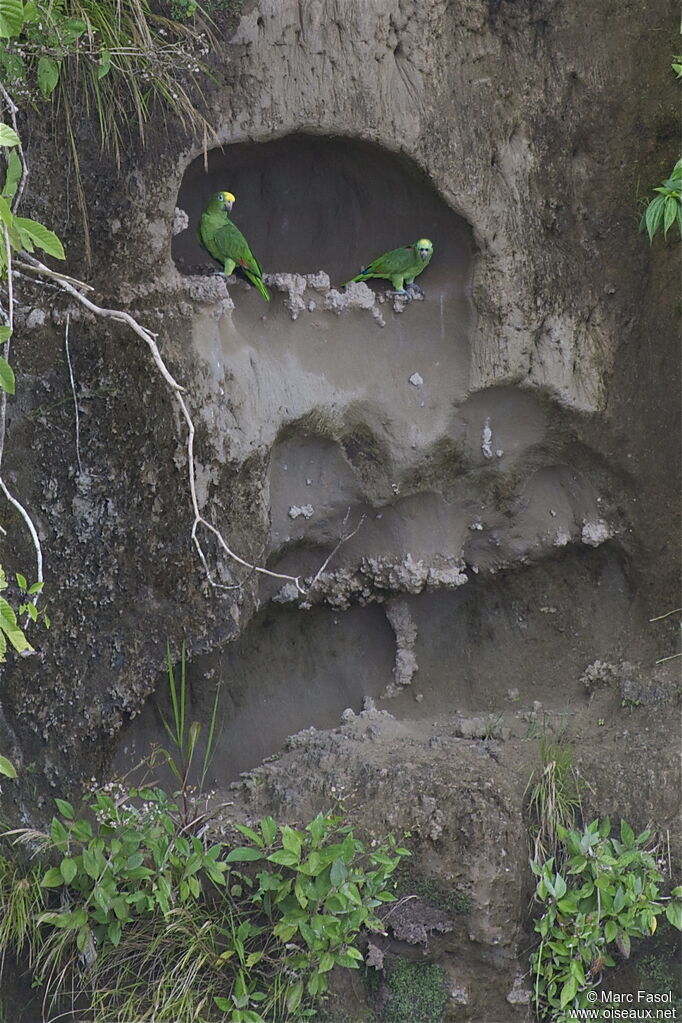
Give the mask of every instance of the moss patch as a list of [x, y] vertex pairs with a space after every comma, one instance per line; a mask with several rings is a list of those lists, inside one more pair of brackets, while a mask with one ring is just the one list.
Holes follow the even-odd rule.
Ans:
[[426, 965], [399, 960], [388, 972], [386, 982], [390, 997], [385, 1008], [383, 1016], [384, 1023], [438, 1023], [442, 1018], [447, 998], [443, 970], [436, 964]]
[[419, 873], [415, 866], [412, 862], [402, 861], [393, 875], [396, 881], [396, 893], [399, 898], [415, 895], [424, 902], [450, 915], [461, 915], [469, 913], [472, 907], [472, 900], [470, 894], [466, 891], [455, 887], [449, 888], [432, 878]]

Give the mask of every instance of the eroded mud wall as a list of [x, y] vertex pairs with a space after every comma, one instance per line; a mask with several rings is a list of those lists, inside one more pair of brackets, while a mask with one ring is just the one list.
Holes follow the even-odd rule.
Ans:
[[[57, 301], [43, 316], [44, 296], [20, 284], [16, 354], [20, 387], [9, 418], [8, 480], [34, 511], [44, 543], [54, 625], [40, 660], [14, 665], [3, 681], [3, 748], [60, 786], [100, 767], [157, 685], [166, 640], [186, 636], [192, 655], [223, 656], [224, 646], [284, 607], [299, 625], [296, 640], [331, 690], [340, 675], [305, 604], [354, 615], [379, 674], [403, 651], [403, 673], [411, 672], [410, 623], [385, 628], [382, 605], [421, 595], [444, 609], [462, 586], [489, 593], [509, 574], [542, 562], [548, 573], [575, 579], [595, 550], [610, 564], [628, 599], [607, 588], [613, 620], [612, 658], [655, 657], [660, 639], [646, 619], [672, 606], [676, 552], [671, 541], [677, 476], [674, 317], [668, 295], [676, 257], [661, 245], [650, 251], [636, 232], [637, 181], [665, 173], [674, 153], [665, 73], [676, 20], [667, 2], [618, 15], [606, 1], [580, 10], [562, 3], [314, 2], [265, 1], [247, 5], [236, 34], [223, 45], [218, 81], [207, 93], [216, 134], [204, 175], [198, 144], [175, 132], [153, 135], [146, 153], [132, 148], [121, 176], [94, 151], [84, 167], [94, 248], [93, 267], [81, 266], [73, 196], [52, 171], [56, 163], [43, 125], [25, 126], [33, 173], [26, 200], [70, 242], [74, 273], [89, 274], [106, 304], [123, 304], [157, 332], [160, 350], [184, 386], [197, 428], [195, 461], [200, 509], [247, 561], [311, 579], [335, 550], [313, 592], [304, 594], [244, 571], [207, 541], [208, 561], [223, 590], [210, 587], [193, 548], [183, 421], [136, 337]], [[239, 193], [234, 215], [272, 277], [270, 305], [244, 284], [211, 277], [191, 238], [200, 204], [216, 182]], [[390, 245], [412, 241], [425, 230], [434, 235], [436, 255], [422, 278], [427, 298], [400, 309], [379, 285], [347, 294], [338, 286], [359, 264]], [[548, 634], [528, 650], [536, 676], [549, 661], [549, 688], [566, 684]], [[78, 453], [64, 343], [67, 311], [81, 427]], [[17, 568], [31, 558], [16, 520], [6, 513], [2, 523], [17, 536]], [[262, 662], [239, 685], [257, 701]], [[430, 684], [446, 692], [445, 654]]]

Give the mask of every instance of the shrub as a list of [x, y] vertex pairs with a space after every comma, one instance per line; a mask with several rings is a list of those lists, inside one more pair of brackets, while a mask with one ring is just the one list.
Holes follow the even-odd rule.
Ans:
[[558, 834], [566, 850], [565, 867], [558, 873], [553, 857], [544, 862], [531, 859], [531, 867], [538, 880], [535, 896], [545, 909], [533, 927], [542, 939], [531, 957], [535, 1005], [539, 1018], [557, 1023], [568, 1023], [575, 1019], [575, 1010], [593, 1005], [588, 994], [600, 981], [603, 970], [614, 966], [616, 953], [629, 958], [632, 938], [647, 938], [655, 932], [658, 916], [664, 913], [673, 926], [682, 931], [682, 887], [674, 888], [669, 899], [660, 894], [664, 879], [647, 845], [652, 837], [649, 830], [636, 835], [625, 821], [621, 822], [619, 838], [611, 836], [611, 824], [608, 818], [602, 821], [595, 820], [581, 832], [559, 827]]
[[[97, 1023], [134, 1019], [138, 1023], [258, 1023], [302, 1019], [313, 1013], [312, 1002], [327, 989], [327, 975], [334, 966], [357, 968], [363, 959], [355, 943], [361, 929], [383, 930], [375, 910], [394, 898], [387, 885], [404, 851], [391, 840], [369, 851], [340, 818], [320, 814], [303, 829], [281, 826], [268, 816], [252, 828], [236, 824], [244, 844], [233, 848], [191, 832], [180, 809], [162, 789], [130, 789], [114, 786], [93, 793], [89, 803], [91, 817], [77, 816], [72, 805], [60, 799], [47, 834], [25, 829], [7, 833], [53, 864], [39, 871], [26, 869], [19, 879], [16, 860], [0, 860], [0, 917], [19, 921], [0, 929], [0, 951], [23, 949], [36, 984], [44, 986], [46, 1011], [56, 1014], [72, 1008]], [[10, 912], [17, 878], [25, 895], [25, 909]]]

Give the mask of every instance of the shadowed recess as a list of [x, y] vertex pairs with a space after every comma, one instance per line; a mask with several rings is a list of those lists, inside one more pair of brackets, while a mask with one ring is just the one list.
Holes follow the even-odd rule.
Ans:
[[383, 252], [427, 236], [434, 242], [434, 257], [419, 282], [456, 295], [467, 289], [471, 274], [472, 238], [470, 226], [444, 203], [413, 162], [374, 145], [346, 138], [296, 135], [264, 143], [239, 143], [210, 151], [206, 172], [203, 157], [197, 157], [187, 169], [178, 195], [178, 206], [189, 215], [189, 228], [173, 239], [172, 256], [182, 273], [217, 267], [196, 242], [196, 225], [209, 196], [224, 188], [237, 196], [232, 218], [246, 236], [264, 271], [309, 273], [323, 268], [338, 286]]

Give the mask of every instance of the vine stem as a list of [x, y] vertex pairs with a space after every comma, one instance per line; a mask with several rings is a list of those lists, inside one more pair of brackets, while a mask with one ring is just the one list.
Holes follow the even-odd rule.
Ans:
[[[37, 530], [28, 512], [20, 502], [10, 491], [0, 473], [0, 487], [6, 498], [16, 509], [25, 521], [35, 549], [37, 570], [37, 582], [43, 583], [43, 562], [42, 549]], [[3, 225], [5, 249], [5, 256], [7, 265], [8, 309], [8, 326], [12, 332], [14, 325], [14, 303], [12, 269], [12, 258], [8, 227]], [[0, 471], [3, 456], [6, 431], [7, 394], [3, 388], [0, 400]], [[6, 342], [5, 357], [9, 363], [10, 343], [11, 338]]]
[[213, 535], [221, 548], [229, 558], [250, 571], [269, 577], [294, 583], [298, 592], [304, 595], [307, 591], [301, 581], [301, 577], [273, 571], [244, 559], [230, 547], [220, 530], [212, 524], [202, 515], [198, 501], [194, 455], [195, 426], [185, 398], [186, 390], [173, 376], [163, 360], [156, 341], [157, 335], [140, 325], [137, 320], [125, 311], [101, 307], [80, 292], [70, 279], [51, 270], [33, 256], [24, 253], [22, 261], [16, 261], [17, 266], [48, 277], [89, 311], [98, 317], [125, 324], [147, 345], [156, 366], [171, 392], [173, 399], [178, 407], [185, 422], [187, 430], [186, 448], [188, 463], [188, 482], [194, 519], [191, 531], [191, 536], [210, 585], [218, 589], [239, 589], [242, 584], [228, 586], [218, 582], [213, 578], [199, 535], [200, 527]]

